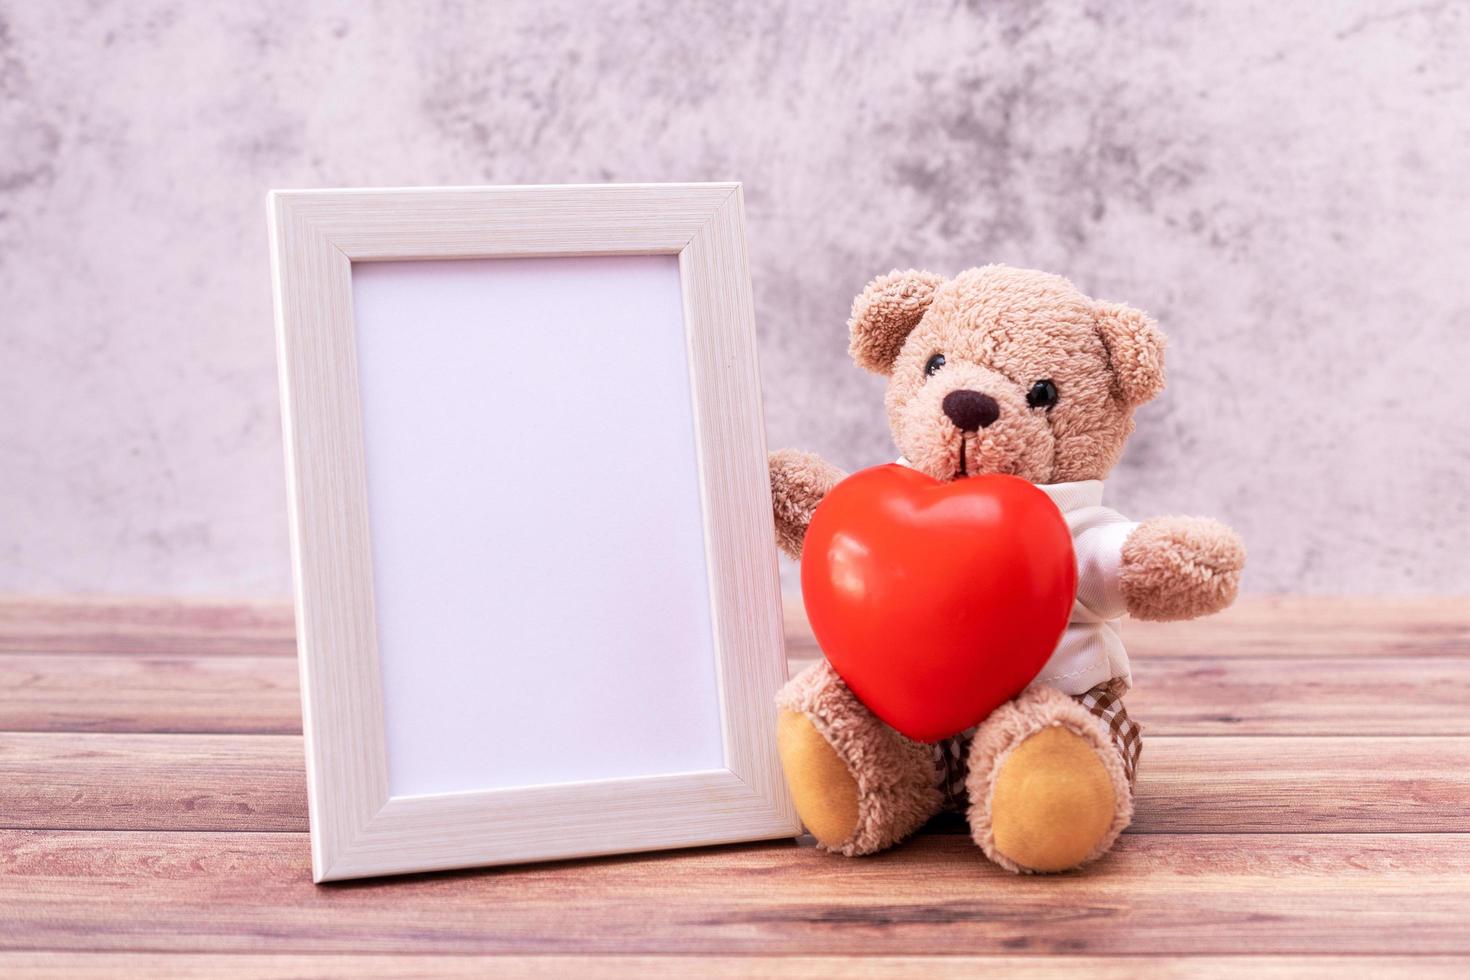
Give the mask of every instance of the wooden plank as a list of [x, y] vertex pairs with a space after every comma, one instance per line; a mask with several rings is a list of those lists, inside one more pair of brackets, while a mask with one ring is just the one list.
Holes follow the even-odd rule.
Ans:
[[134, 735], [0, 733], [0, 826], [15, 828], [124, 828], [138, 830], [196, 830], [304, 831], [307, 827], [303, 746], [299, 736]]
[[[1254, 596], [1242, 598], [1235, 606], [1216, 616], [1185, 623], [1154, 623], [1129, 620], [1123, 624], [1123, 636], [1132, 661], [1138, 666], [1160, 657], [1212, 660], [1290, 656], [1299, 658], [1470, 657], [1470, 597], [1378, 597]], [[819, 654], [798, 597], [786, 597], [786, 628], [788, 657], [809, 661]]]
[[[1134, 687], [1125, 699], [1131, 716], [1143, 724], [1149, 737], [1169, 735], [1470, 735], [1470, 658], [1408, 657], [1317, 659], [1285, 657], [1269, 659], [1223, 658], [1215, 661], [1187, 658], [1155, 658], [1133, 661]], [[793, 675], [815, 661], [800, 657], [789, 664]]]
[[[1403, 657], [1378, 659], [1223, 659], [1215, 662], [1170, 658], [1138, 662], [1128, 708], [1152, 736], [1221, 734], [1282, 735], [1470, 735], [1470, 658]], [[73, 731], [300, 734], [301, 728], [296, 661], [281, 656], [205, 656], [0, 654], [0, 731]], [[794, 661], [793, 672], [811, 661]]]
[[1378, 597], [1254, 596], [1243, 599], [1224, 613], [1198, 621], [1177, 623], [1126, 622], [1123, 633], [1132, 658], [1144, 662], [1155, 655], [1202, 659], [1245, 657], [1275, 657], [1285, 652], [1298, 657], [1470, 657], [1470, 597]]
[[1126, 698], [1129, 710], [1151, 735], [1470, 735], [1470, 658], [1397, 656], [1329, 659], [1297, 658], [1196, 660], [1168, 658], [1141, 658], [1134, 661], [1134, 688]]
[[11, 949], [182, 951], [240, 951], [390, 953], [709, 953], [834, 955], [973, 954], [1303, 954], [1327, 948], [1338, 954], [1470, 954], [1470, 838], [1463, 835], [1282, 835], [1132, 836], [1088, 872], [1048, 877], [1017, 876], [998, 870], [960, 836], [926, 836], [872, 858], [850, 860], [791, 845], [754, 845], [325, 886], [311, 885], [305, 835], [80, 833], [3, 831], [0, 839], [0, 947]]
[[237, 654], [295, 656], [294, 616], [288, 602], [212, 602], [157, 598], [0, 596], [0, 652], [45, 653]]
[[[1127, 622], [1124, 633], [1134, 660], [1161, 657], [1200, 659], [1294, 656], [1301, 657], [1470, 657], [1470, 597], [1374, 597], [1248, 596], [1221, 615], [1193, 622], [1171, 624]], [[133, 599], [80, 597], [44, 598], [0, 596], [0, 652], [154, 653], [290, 655], [295, 653], [294, 619], [288, 602], [238, 603], [149, 598]], [[788, 653], [799, 659], [817, 655], [798, 597], [786, 598]]]
[[[1133, 833], [1264, 832], [1470, 832], [1470, 737], [1285, 738], [1219, 737], [1203, 738], [1157, 737], [1145, 741]], [[0, 734], [0, 826], [12, 828], [228, 831], [304, 831], [307, 827], [302, 747], [298, 736], [35, 734]], [[951, 821], [942, 828], [963, 834], [963, 825]]]
[[942, 980], [946, 978], [1005, 977], [1020, 980], [1070, 980], [1077, 977], [1118, 980], [1189, 978], [1209, 980], [1247, 976], [1264, 980], [1334, 980], [1356, 976], [1393, 980], [1460, 980], [1470, 974], [1470, 957], [1444, 956], [1031, 956], [698, 956], [590, 956], [273, 954], [0, 952], [0, 975], [30, 977], [36, 980], [108, 980], [120, 976], [171, 978], [261, 978], [332, 976], [394, 980], [428, 977], [516, 977], [539, 978], [598, 977], [614, 980], [669, 977], [721, 980], [758, 976], [802, 980], [825, 980], [832, 977], [884, 977], [899, 980]]
[[1202, 738], [1158, 738], [1144, 741], [1132, 833], [1209, 832], [1231, 833], [1280, 832], [1351, 833], [1370, 831], [1429, 832], [1470, 832], [1470, 739], [1459, 737], [1288, 738], [1219, 736]]
[[296, 660], [281, 656], [208, 656], [0, 654], [0, 731], [33, 732], [81, 732], [298, 734], [302, 731]]

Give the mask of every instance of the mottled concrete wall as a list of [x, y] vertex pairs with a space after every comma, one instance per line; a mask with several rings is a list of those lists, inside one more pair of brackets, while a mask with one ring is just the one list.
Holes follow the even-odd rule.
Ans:
[[277, 595], [289, 590], [263, 198], [267, 187], [741, 178], [745, 184], [771, 443], [815, 448], [850, 467], [892, 458], [876, 381], [847, 364], [843, 323], [851, 297], [872, 274], [912, 263], [945, 272], [996, 260], [1065, 272], [1091, 293], [1148, 307], [1173, 335], [1171, 390], [1141, 415], [1139, 432], [1113, 482], [1112, 501], [1137, 515], [1180, 510], [1221, 515], [1240, 527], [1252, 548], [1249, 589], [1371, 592], [1470, 591], [1470, 424], [1463, 368], [1470, 350], [1470, 19], [1463, 4], [841, 3], [762, 8], [733, 3], [318, 4], [7, 1], [0, 16], [0, 589]]

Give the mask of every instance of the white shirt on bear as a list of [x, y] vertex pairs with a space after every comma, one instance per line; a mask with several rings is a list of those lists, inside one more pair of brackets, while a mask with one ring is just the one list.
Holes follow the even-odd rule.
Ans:
[[1068, 625], [1055, 651], [1033, 683], [1046, 684], [1070, 695], [1079, 695], [1116, 677], [1131, 688], [1131, 674], [1119, 627], [1127, 606], [1121, 592], [1122, 546], [1137, 525], [1115, 510], [1102, 506], [1103, 481], [1094, 480], [1037, 486], [1058, 505], [1071, 531], [1078, 568], [1078, 588]]
[[[1103, 484], [1099, 479], [1037, 486], [1058, 506], [1071, 531], [1078, 568], [1078, 587], [1069, 622], [1055, 651], [1032, 683], [1049, 685], [1068, 695], [1080, 695], [1117, 677], [1131, 688], [1131, 672], [1118, 627], [1127, 608], [1121, 592], [1122, 546], [1137, 525], [1115, 510], [1102, 506]], [[905, 466], [911, 465], [901, 456], [897, 462]]]

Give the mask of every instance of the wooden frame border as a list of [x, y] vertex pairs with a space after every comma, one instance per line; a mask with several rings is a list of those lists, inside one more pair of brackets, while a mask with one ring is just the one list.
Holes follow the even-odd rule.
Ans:
[[[740, 184], [714, 183], [356, 190], [272, 191], [268, 201], [315, 881], [793, 836], [800, 828], [776, 759], [773, 695], [787, 677]], [[353, 261], [585, 255], [677, 254], [683, 293], [724, 739], [725, 768], [711, 771], [414, 797], [389, 796], [350, 271]]]

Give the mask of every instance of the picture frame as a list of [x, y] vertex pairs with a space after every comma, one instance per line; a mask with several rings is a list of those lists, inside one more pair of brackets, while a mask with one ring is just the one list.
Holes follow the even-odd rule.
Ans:
[[733, 183], [271, 191], [268, 198], [314, 881], [788, 837], [801, 832], [776, 757], [774, 695], [787, 676], [740, 184]]

